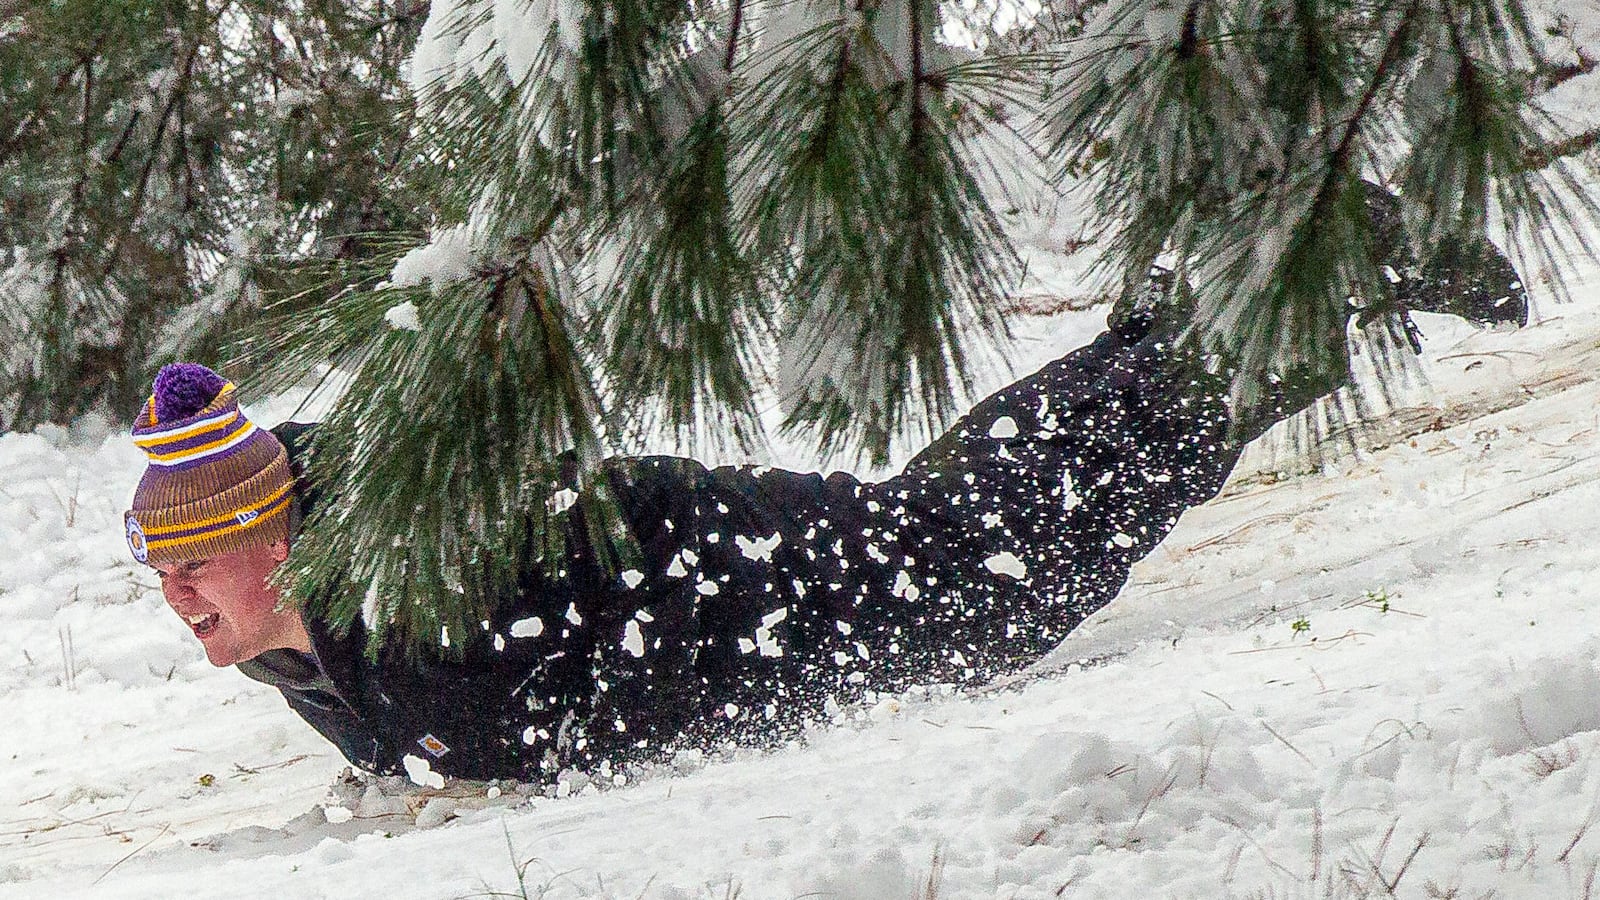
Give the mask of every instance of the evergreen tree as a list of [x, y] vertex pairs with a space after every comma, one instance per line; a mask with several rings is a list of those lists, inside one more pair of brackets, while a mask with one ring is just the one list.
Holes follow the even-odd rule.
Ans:
[[375, 0], [335, 4], [316, 0], [23, 0], [0, 5], [0, 430], [26, 428], [96, 410], [122, 415], [138, 405], [158, 364], [177, 358], [214, 358], [226, 334], [256, 316], [263, 297], [294, 292], [298, 282], [324, 283], [331, 261], [354, 261], [382, 252], [384, 241], [363, 236], [423, 227], [413, 190], [402, 190], [410, 101], [399, 73], [426, 16], [426, 4]]
[[436, 1], [409, 70], [435, 219], [427, 243], [372, 258], [364, 276], [327, 285], [314, 314], [286, 305], [253, 355], [283, 386], [332, 356], [352, 378], [315, 441], [311, 477], [324, 498], [288, 566], [297, 594], [349, 622], [361, 609], [377, 642], [469, 630], [526, 565], [559, 569], [561, 545], [580, 525], [595, 544], [627, 553], [627, 538], [609, 525], [601, 460], [655, 432], [675, 434], [688, 449], [720, 442], [759, 448], [761, 398], [776, 396], [788, 427], [812, 436], [820, 451], [855, 451], [881, 463], [893, 442], [922, 438], [945, 423], [970, 382], [971, 356], [1007, 336], [1001, 302], [1022, 271], [1006, 227], [1020, 164], [1045, 171], [1047, 187], [1089, 186], [1106, 276], [1132, 296], [1158, 261], [1174, 268], [1180, 334], [1230, 374], [1236, 408], [1254, 408], [1285, 386], [1334, 384], [1348, 372], [1351, 317], [1393, 328], [1365, 181], [1400, 194], [1407, 234], [1425, 256], [1502, 228], [1523, 263], [1554, 266], [1585, 243], [1598, 211], [1585, 180], [1593, 137], [1565, 132], [1539, 108], [1538, 94], [1570, 71], [1559, 45], [1561, 24], [1518, 0], [1128, 0], [1050, 5], [1029, 19], [1014, 4], [934, 4], [928, 0]]

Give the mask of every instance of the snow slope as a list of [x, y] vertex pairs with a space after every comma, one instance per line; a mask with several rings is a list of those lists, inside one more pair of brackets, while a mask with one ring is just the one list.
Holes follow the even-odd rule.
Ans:
[[[908, 898], [932, 882], [940, 898], [1322, 897], [1411, 896], [1588, 897], [1600, 851], [1600, 610], [1589, 601], [1600, 559], [1586, 544], [1600, 526], [1599, 312], [1588, 303], [1562, 307], [1522, 333], [1479, 333], [1444, 318], [1424, 322], [1437, 408], [1408, 419], [1440, 426], [1310, 476], [1275, 481], [1252, 473], [1273, 461], [1258, 451], [1216, 501], [1189, 513], [1116, 601], [1074, 634], [1045, 667], [1012, 685], [960, 696], [933, 690], [853, 711], [782, 752], [685, 763], [682, 773], [556, 799], [456, 788], [422, 817], [447, 824], [419, 828], [407, 812], [428, 803], [416, 790], [339, 783], [340, 760], [271, 693], [228, 670], [213, 670], [122, 547], [119, 515], [139, 472], [139, 454], [103, 425], [0, 437], [1, 716], [11, 743], [0, 771], [0, 897], [472, 897], [508, 891], [549, 898]], [[1085, 333], [1083, 317], [1029, 323], [1025, 353], [1040, 363]]]

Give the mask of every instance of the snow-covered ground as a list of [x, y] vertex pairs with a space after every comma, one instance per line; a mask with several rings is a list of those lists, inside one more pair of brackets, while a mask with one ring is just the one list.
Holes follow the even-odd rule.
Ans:
[[[857, 711], [786, 750], [701, 763], [617, 789], [526, 799], [510, 788], [491, 801], [480, 785], [435, 803], [422, 820], [455, 819], [420, 828], [405, 811], [427, 801], [336, 782], [343, 762], [269, 691], [228, 670], [214, 670], [123, 547], [119, 517], [142, 465], [138, 451], [102, 424], [0, 438], [0, 715], [8, 739], [0, 769], [0, 897], [460, 898], [477, 896], [686, 898], [1421, 897], [1588, 898], [1600, 854], [1600, 605], [1589, 601], [1600, 574], [1600, 406], [1600, 302], [1543, 308], [1544, 321], [1521, 332], [1478, 332], [1442, 317], [1424, 321], [1437, 411], [1410, 417], [1436, 426], [1312, 475], [1278, 481], [1255, 474], [1272, 460], [1257, 452], [1218, 499], [1188, 514], [1116, 601], [1070, 638], [1045, 668], [1012, 685], [970, 694], [909, 696]], [[1085, 313], [1024, 323], [1022, 371], [1086, 337]], [[268, 421], [289, 411], [283, 402], [257, 413]], [[1579, 297], [1600, 300], [1593, 280]]]

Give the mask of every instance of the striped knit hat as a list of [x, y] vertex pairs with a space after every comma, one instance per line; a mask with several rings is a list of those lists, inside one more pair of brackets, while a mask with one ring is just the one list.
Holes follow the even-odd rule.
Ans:
[[183, 363], [164, 366], [155, 379], [154, 392], [141, 411], [132, 431], [135, 443], [148, 455], [148, 465], [124, 520], [129, 547], [137, 561], [151, 565], [209, 558], [230, 551], [267, 544], [288, 537], [288, 510], [294, 498], [293, 482], [284, 445], [271, 433], [254, 425], [239, 407], [234, 385], [204, 366]]

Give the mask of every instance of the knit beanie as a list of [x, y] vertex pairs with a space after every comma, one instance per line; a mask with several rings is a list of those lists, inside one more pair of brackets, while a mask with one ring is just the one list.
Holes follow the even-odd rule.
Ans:
[[152, 396], [142, 408], [132, 430], [134, 441], [148, 456], [148, 465], [125, 515], [126, 539], [136, 561], [152, 565], [210, 558], [223, 553], [272, 543], [288, 536], [288, 511], [294, 499], [293, 480], [284, 446], [272, 433], [253, 424], [239, 407], [234, 385], [203, 365], [180, 363], [163, 367], [155, 378]]

